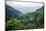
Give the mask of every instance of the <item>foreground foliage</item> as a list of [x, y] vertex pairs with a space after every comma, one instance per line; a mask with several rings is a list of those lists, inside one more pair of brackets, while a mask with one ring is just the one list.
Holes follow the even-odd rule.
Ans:
[[34, 16], [32, 15], [26, 16], [25, 14], [25, 18], [21, 17], [23, 18], [19, 18], [13, 17], [7, 20], [6, 25], [6, 29], [9, 30], [16, 29], [16, 30], [20, 29], [18, 30], [22, 29], [20, 30], [27, 29], [33, 29], [40, 28], [44, 28], [44, 13], [43, 15], [44, 11], [43, 13], [43, 8], [41, 8], [38, 10], [37, 11]]

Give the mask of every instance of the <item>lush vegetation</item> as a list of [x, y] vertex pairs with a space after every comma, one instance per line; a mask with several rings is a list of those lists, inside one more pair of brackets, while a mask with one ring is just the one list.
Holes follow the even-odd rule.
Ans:
[[[20, 18], [14, 17], [14, 16], [9, 19], [7, 19], [6, 24], [6, 29], [9, 30], [16, 29], [16, 30], [20, 29], [18, 30], [22, 29], [20, 30], [27, 29], [33, 29], [40, 28], [44, 28], [44, 16], [43, 7], [39, 9], [35, 12], [34, 11], [35, 14], [34, 15], [30, 14], [27, 14]], [[28, 16], [27, 17], [27, 15], [28, 15]]]

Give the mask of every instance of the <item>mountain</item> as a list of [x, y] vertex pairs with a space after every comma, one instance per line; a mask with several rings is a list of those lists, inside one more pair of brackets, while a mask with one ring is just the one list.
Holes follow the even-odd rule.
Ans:
[[[37, 23], [41, 20], [41, 21], [44, 21], [44, 6], [39, 9], [37, 9], [37, 11], [33, 13], [34, 15], [34, 22], [38, 22]], [[45, 22], [43, 22], [43, 23], [44, 23]]]
[[[18, 9], [17, 10], [7, 5], [6, 5], [6, 18], [10, 18], [16, 16], [17, 18], [20, 18], [21, 20], [24, 20], [24, 21], [34, 21], [35, 16], [40, 12], [40, 14], [42, 13], [43, 14], [43, 7], [40, 8], [36, 10], [35, 12], [31, 13], [31, 12], [28, 12], [29, 13], [23, 14], [23, 12], [21, 12], [21, 10], [19, 11]], [[22, 10], [23, 11], [23, 10]]]
[[[22, 22], [30, 23], [34, 23], [40, 21], [40, 20], [44, 15], [44, 6], [38, 9], [34, 12], [32, 13], [28, 13], [24, 15], [23, 15], [21, 19], [24, 21]], [[44, 19], [43, 17], [42, 21]]]
[[6, 8], [6, 13], [5, 11], [6, 15], [6, 18], [10, 18], [15, 16], [20, 17], [21, 13], [22, 15], [23, 13], [7, 5], [6, 6], [5, 10]]

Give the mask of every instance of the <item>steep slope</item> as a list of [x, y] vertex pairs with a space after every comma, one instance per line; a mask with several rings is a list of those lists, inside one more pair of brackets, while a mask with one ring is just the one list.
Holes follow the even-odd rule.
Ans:
[[6, 18], [10, 18], [16, 16], [17, 16], [19, 19], [20, 15], [24, 14], [23, 13], [7, 5], [6, 6]]

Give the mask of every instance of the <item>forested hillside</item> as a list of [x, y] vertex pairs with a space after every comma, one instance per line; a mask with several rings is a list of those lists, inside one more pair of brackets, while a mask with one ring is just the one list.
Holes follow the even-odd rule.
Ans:
[[29, 13], [24, 15], [20, 18], [19, 18], [15, 16], [12, 17], [6, 20], [6, 29], [8, 30], [12, 30], [13, 29], [17, 30], [30, 29], [35, 29], [44, 28], [44, 7], [41, 8], [36, 10], [37, 11], [33, 13]]

